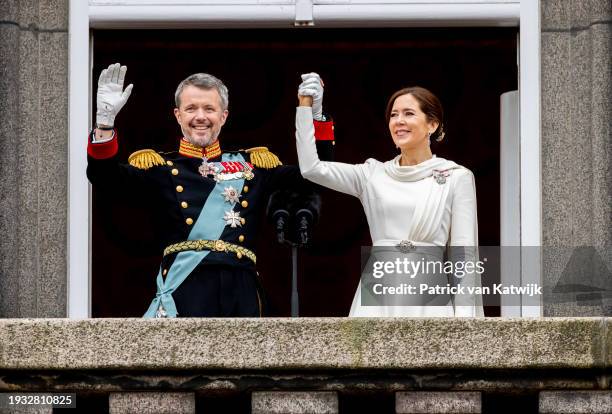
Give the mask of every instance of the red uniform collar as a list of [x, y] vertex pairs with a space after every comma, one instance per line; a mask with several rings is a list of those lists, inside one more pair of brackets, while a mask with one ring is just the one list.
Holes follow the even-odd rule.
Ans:
[[192, 144], [183, 138], [182, 138], [180, 142], [179, 153], [185, 156], [195, 158], [204, 158], [210, 159], [214, 158], [219, 157], [222, 153], [218, 139], [212, 144], [203, 148], [199, 146]]

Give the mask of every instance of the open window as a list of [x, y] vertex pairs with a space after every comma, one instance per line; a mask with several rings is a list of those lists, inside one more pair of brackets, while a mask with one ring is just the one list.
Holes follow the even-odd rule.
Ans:
[[[161, 17], [158, 6], [143, 8], [134, 0], [118, 6], [90, 0], [90, 43], [72, 39], [71, 57], [79, 50], [91, 53], [86, 77], [94, 84], [102, 67], [116, 61], [128, 65], [128, 81], [135, 83], [135, 91], [117, 121], [122, 137], [122, 156], [145, 146], [172, 151], [180, 134], [172, 115], [174, 88], [186, 75], [196, 72], [210, 72], [224, 80], [230, 89], [230, 116], [221, 136], [224, 147], [237, 148], [267, 145], [287, 163], [296, 163], [293, 132], [296, 87], [299, 73], [316, 70], [326, 79], [325, 108], [336, 120], [336, 160], [359, 163], [370, 156], [384, 161], [395, 155], [384, 121], [384, 106], [390, 93], [401, 87], [419, 83], [440, 96], [446, 112], [447, 140], [433, 147], [434, 153], [453, 160], [473, 170], [477, 180], [480, 244], [497, 245], [503, 240], [500, 210], [500, 157], [500, 94], [514, 89], [524, 90], [526, 77], [517, 65], [518, 9], [519, 2], [488, 2], [479, 9], [453, 4], [440, 9], [441, 2], [433, 1], [427, 10], [408, 1], [403, 5], [416, 11], [412, 18], [385, 19], [374, 13], [378, 6], [363, 0], [349, 11], [338, 2], [313, 2], [314, 18], [324, 6], [334, 6], [340, 24], [321, 12], [322, 24], [306, 28], [294, 28], [283, 22], [283, 28], [257, 28], [262, 26], [278, 26], [287, 16], [276, 16], [282, 2], [270, 1], [278, 6], [245, 4], [234, 7], [236, 21], [227, 14], [217, 15], [220, 5], [206, 0], [173, 7], [173, 12]], [[82, 136], [71, 133], [71, 179], [70, 316], [141, 316], [154, 293], [154, 276], [160, 259], [143, 249], [138, 259], [128, 259], [130, 251], [116, 244], [100, 216], [100, 201], [93, 192], [86, 214], [72, 201], [80, 198], [88, 183], [76, 175], [85, 155]], [[371, 243], [361, 206], [356, 199], [329, 191], [324, 193], [323, 215], [312, 251], [299, 252], [301, 316], [346, 316], [360, 274], [359, 247]], [[262, 226], [262, 243], [258, 251], [258, 269], [264, 278], [272, 316], [289, 315], [291, 270], [290, 251], [283, 246], [274, 246], [271, 231]], [[112, 218], [120, 229], [135, 228], [134, 234], [153, 234], [155, 227], [144, 212], [114, 208]], [[79, 242], [83, 237], [75, 225], [84, 218], [91, 220], [89, 249]], [[517, 152], [539, 143], [539, 129], [534, 128], [532, 118], [519, 127], [537, 135], [537, 141], [521, 142]], [[521, 177], [540, 166], [533, 164], [533, 152], [520, 165]], [[517, 230], [523, 245], [536, 245], [539, 238]], [[251, 7], [260, 7], [251, 22], [237, 23]], [[77, 99], [71, 100], [71, 125], [76, 128], [75, 116]], [[534, 216], [526, 213], [515, 226], [523, 227]], [[368, 7], [373, 14], [350, 15], [361, 7]], [[531, 212], [528, 198], [521, 201], [521, 208]], [[533, 188], [519, 188], [522, 197], [533, 192]], [[520, 115], [528, 108], [521, 95]], [[499, 315], [499, 309], [488, 309], [487, 315]], [[70, 12], [78, 15], [81, 6], [75, 5]], [[198, 24], [197, 14], [209, 10]], [[78, 76], [73, 77], [73, 89], [79, 82]], [[144, 26], [147, 30], [124, 30]], [[297, 17], [293, 8], [288, 18]]]

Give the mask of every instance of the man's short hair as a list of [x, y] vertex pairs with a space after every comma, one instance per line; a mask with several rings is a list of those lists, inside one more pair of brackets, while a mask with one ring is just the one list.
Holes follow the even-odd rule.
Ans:
[[199, 88], [208, 90], [212, 89], [216, 89], [219, 94], [222, 108], [223, 111], [227, 110], [229, 101], [228, 90], [224, 83], [219, 79], [212, 75], [205, 73], [197, 73], [191, 75], [182, 81], [178, 86], [175, 93], [175, 104], [178, 109], [180, 106], [180, 96], [185, 87], [190, 86], [194, 86]]

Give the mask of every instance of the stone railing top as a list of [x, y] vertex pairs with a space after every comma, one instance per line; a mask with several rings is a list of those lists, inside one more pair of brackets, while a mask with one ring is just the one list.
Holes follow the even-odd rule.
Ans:
[[226, 370], [265, 369], [279, 370], [388, 369], [454, 369], [477, 368], [515, 369], [562, 368], [602, 368], [611, 366], [612, 335], [607, 328], [608, 318], [475, 319], [419, 318], [339, 318], [191, 319], [174, 319], [148, 320], [131, 318], [74, 320], [64, 319], [0, 319], [0, 369], [34, 370], [115, 369], [139, 370], [216, 369]]

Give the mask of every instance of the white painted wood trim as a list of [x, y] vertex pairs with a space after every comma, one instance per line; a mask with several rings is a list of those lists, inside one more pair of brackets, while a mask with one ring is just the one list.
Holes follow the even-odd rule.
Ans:
[[[370, 0], [359, 4], [347, 4], [341, 1], [334, 3], [312, 4], [313, 24], [318, 27], [463, 27], [480, 26], [517, 26], [520, 18], [520, 7], [519, 0], [509, 1], [429, 1], [394, 3]], [[122, 3], [96, 4], [92, 3], [90, 7], [91, 28], [226, 28], [247, 27], [251, 28], [266, 27], [293, 27], [296, 22], [296, 12], [300, 21], [304, 11], [300, 6], [296, 11], [296, 4], [210, 4], [191, 2], [177, 7], [172, 1], [140, 2], [131, 1]]]
[[90, 212], [89, 203], [89, 184], [85, 174], [87, 161], [86, 160], [87, 133], [89, 128], [90, 101], [89, 86], [90, 63], [89, 58], [89, 28], [88, 3], [81, 0], [70, 0], [69, 9], [69, 94], [68, 191], [68, 204], [67, 295], [67, 316], [71, 318], [86, 318], [90, 316], [90, 303], [89, 263], [90, 255], [89, 242], [90, 238], [89, 223]]
[[[542, 243], [541, 170], [541, 157], [540, 70], [540, 0], [523, 0], [521, 4], [520, 21], [520, 65], [519, 69], [520, 113], [520, 146], [521, 168], [521, 241], [522, 250], [521, 263], [521, 282], [542, 285], [541, 270], [541, 256], [539, 248], [524, 249], [528, 246], [540, 247]], [[542, 305], [538, 306], [522, 306], [522, 316], [531, 317], [537, 317], [542, 316]]]
[[[518, 90], [503, 93], [500, 97], [500, 229], [500, 261], [501, 283], [507, 286], [512, 285], [519, 286], [521, 282], [520, 237], [520, 132], [519, 114], [520, 110]], [[515, 299], [501, 295], [501, 317], [516, 317], [521, 316], [520, 303], [516, 303]]]
[[219, 4], [207, 5], [186, 5], [178, 6], [169, 4], [144, 6], [136, 5], [120, 5], [90, 6], [90, 24], [92, 28], [114, 29], [131, 28], [179, 28], [183, 29], [192, 28], [260, 28], [292, 27], [295, 20], [295, 5], [223, 5]]
[[518, 26], [520, 12], [519, 3], [470, 4], [470, 2], [454, 3], [422, 3], [396, 4], [355, 4], [315, 5], [313, 11], [314, 23], [315, 27], [461, 27]]
[[501, 246], [520, 246], [521, 241], [520, 222], [520, 135], [520, 115], [519, 94], [518, 89], [504, 93], [500, 97], [500, 188], [505, 189], [500, 195], [500, 242]]

